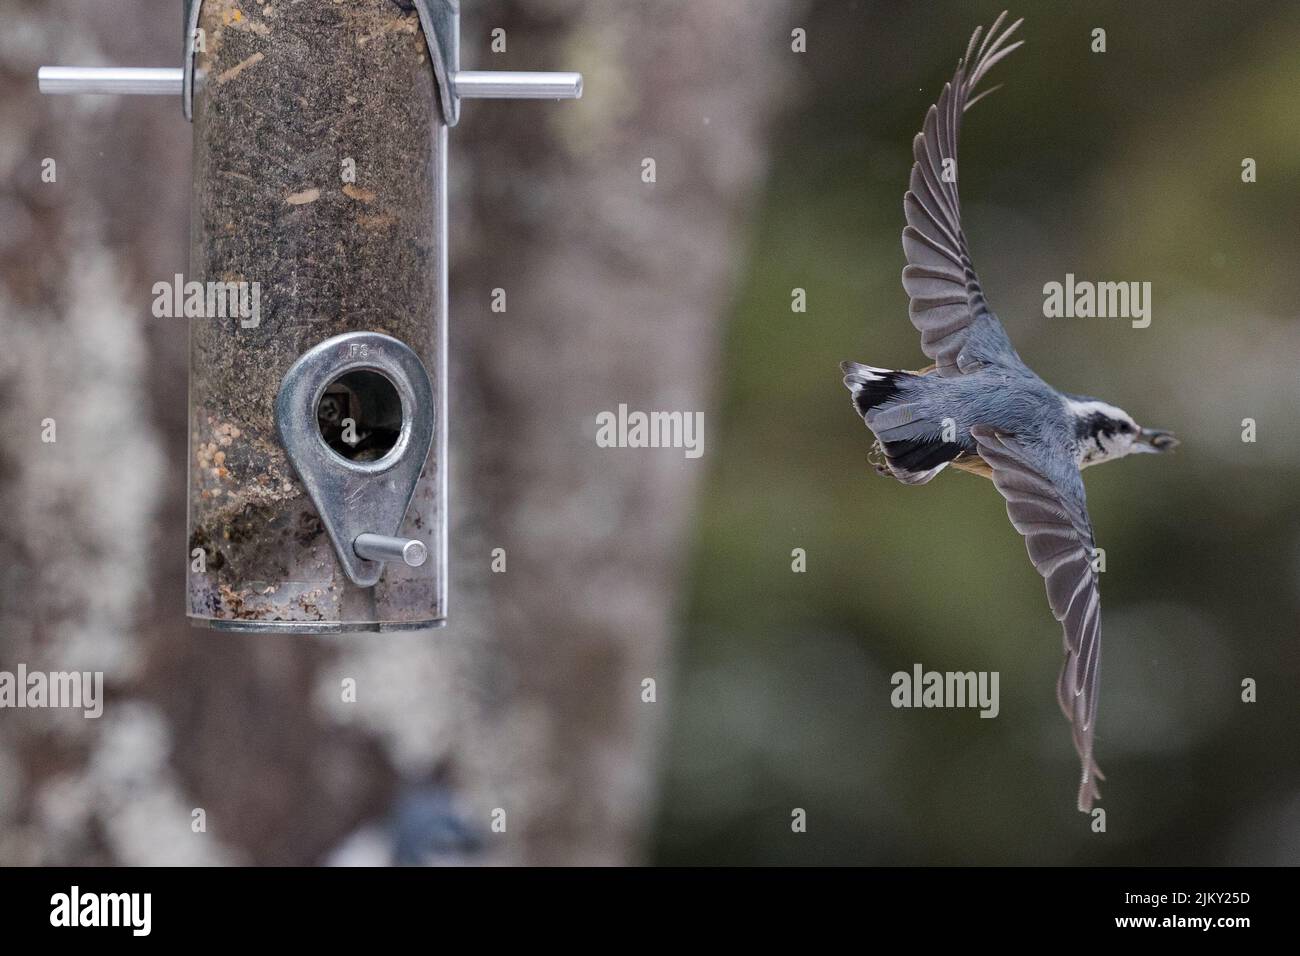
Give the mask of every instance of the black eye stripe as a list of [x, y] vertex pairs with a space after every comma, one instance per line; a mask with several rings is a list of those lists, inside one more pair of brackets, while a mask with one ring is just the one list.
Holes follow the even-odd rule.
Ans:
[[1116, 435], [1130, 435], [1136, 433], [1136, 426], [1126, 419], [1113, 418], [1100, 411], [1093, 411], [1076, 419], [1076, 438], [1082, 442], [1097, 443], [1099, 450], [1101, 439], [1111, 440]]
[[1094, 438], [1101, 434], [1110, 435], [1116, 429], [1117, 423], [1101, 412], [1093, 412], [1078, 420], [1076, 426], [1079, 437]]

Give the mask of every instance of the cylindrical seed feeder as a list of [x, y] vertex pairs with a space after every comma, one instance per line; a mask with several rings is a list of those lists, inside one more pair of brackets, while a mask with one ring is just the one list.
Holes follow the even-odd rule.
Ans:
[[179, 297], [203, 299], [190, 325], [189, 540], [188, 613], [194, 623], [224, 630], [318, 632], [401, 630], [439, 626], [445, 619], [447, 568], [447, 130], [458, 122], [461, 98], [572, 98], [582, 93], [578, 74], [460, 72], [458, 0], [305, 0], [244, 10], [228, 0], [182, 0], [185, 22], [184, 66], [180, 70], [42, 67], [41, 89], [53, 93], [175, 93], [194, 122], [194, 171], [190, 277]]
[[[446, 599], [446, 238], [444, 189], [447, 139], [423, 34], [393, 25], [416, 23], [389, 0], [298, 0], [258, 30], [251, 19], [234, 22], [221, 2], [204, 3], [199, 23], [207, 48], [197, 52], [193, 109], [194, 155], [191, 279], [259, 284], [257, 319], [208, 317], [191, 321], [189, 542], [206, 560], [190, 562], [189, 615], [217, 629], [360, 630], [431, 627], [443, 622]], [[430, 557], [416, 568], [399, 561], [375, 562], [354, 554], [353, 541], [363, 533], [420, 541]], [[291, 453], [282, 443], [275, 410], [286, 374], [307, 351], [342, 336], [315, 357], [310, 382], [280, 409], [301, 444]], [[407, 380], [398, 379], [389, 363], [402, 347], [419, 360]], [[355, 528], [357, 511], [388, 523]], [[432, 435], [431, 443], [410, 441], [412, 432]], [[314, 501], [312, 491], [325, 487], [333, 493]]]

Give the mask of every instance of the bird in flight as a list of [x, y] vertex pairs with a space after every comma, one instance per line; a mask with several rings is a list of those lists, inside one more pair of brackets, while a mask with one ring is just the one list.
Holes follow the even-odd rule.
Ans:
[[918, 372], [890, 370], [846, 361], [841, 367], [855, 406], [876, 438], [871, 459], [879, 472], [911, 486], [927, 483], [948, 466], [990, 478], [1005, 500], [1011, 523], [1024, 537], [1030, 559], [1045, 581], [1050, 607], [1063, 628], [1065, 661], [1057, 686], [1058, 701], [1071, 727], [1082, 768], [1077, 807], [1086, 813], [1100, 796], [1096, 782], [1103, 777], [1093, 756], [1100, 652], [1100, 599], [1096, 552], [1080, 469], [1135, 453], [1168, 452], [1178, 441], [1167, 431], [1140, 427], [1126, 411], [1096, 398], [1063, 393], [1048, 385], [1023, 362], [985, 298], [961, 223], [957, 178], [958, 137], [964, 113], [998, 87], [975, 92], [992, 67], [1024, 43], [1008, 42], [1023, 20], [1004, 26], [1005, 11], [984, 34], [976, 28], [952, 79], [929, 110], [913, 144], [914, 163], [904, 201], [906, 225], [901, 237], [907, 262], [901, 280], [910, 300], [909, 314], [932, 365]]

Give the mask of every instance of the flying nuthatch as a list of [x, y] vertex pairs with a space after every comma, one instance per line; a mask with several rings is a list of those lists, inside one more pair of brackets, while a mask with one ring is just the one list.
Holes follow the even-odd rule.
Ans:
[[1100, 795], [1096, 783], [1102, 776], [1093, 758], [1100, 643], [1099, 575], [1080, 469], [1137, 452], [1165, 452], [1178, 443], [1167, 431], [1140, 427], [1128, 413], [1104, 401], [1058, 392], [1025, 365], [987, 304], [963, 233], [955, 169], [962, 114], [993, 89], [972, 95], [990, 69], [1024, 42], [1006, 43], [1023, 20], [999, 32], [1007, 13], [1003, 12], [980, 42], [981, 29], [976, 29], [951, 83], [946, 85], [913, 142], [914, 163], [904, 201], [906, 223], [902, 238], [907, 263], [902, 275], [911, 321], [921, 334], [922, 349], [935, 364], [919, 372], [889, 370], [847, 362], [841, 366], [855, 406], [876, 438], [877, 469], [909, 485], [926, 484], [947, 466], [989, 477], [1006, 501], [1011, 524], [1024, 536], [1031, 560], [1045, 580], [1051, 609], [1063, 626], [1066, 659], [1058, 683], [1058, 702], [1073, 726], [1073, 738], [1083, 766], [1077, 806], [1086, 813]]

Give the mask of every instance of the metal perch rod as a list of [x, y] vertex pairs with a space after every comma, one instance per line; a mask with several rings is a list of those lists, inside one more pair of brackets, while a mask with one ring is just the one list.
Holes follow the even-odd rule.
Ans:
[[[45, 94], [100, 94], [181, 95], [183, 91], [183, 69], [175, 68], [85, 67], [42, 66], [38, 72], [39, 90]], [[582, 74], [570, 72], [460, 71], [452, 74], [452, 84], [456, 95], [462, 98], [493, 99], [576, 99], [582, 96]]]

